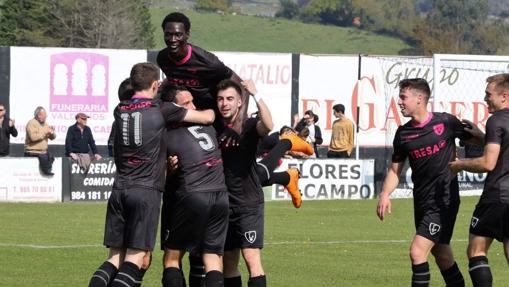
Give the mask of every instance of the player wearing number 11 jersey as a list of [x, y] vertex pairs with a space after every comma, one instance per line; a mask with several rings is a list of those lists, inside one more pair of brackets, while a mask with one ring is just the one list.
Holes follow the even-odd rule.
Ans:
[[115, 158], [117, 172], [112, 192], [107, 207], [104, 243], [110, 250], [108, 258], [92, 276], [89, 285], [93, 287], [99, 286], [128, 287], [140, 284], [141, 278], [140, 268], [146, 253], [154, 248], [160, 207], [161, 195], [164, 185], [164, 174], [165, 154], [161, 150], [166, 123], [183, 121], [210, 124], [214, 119], [214, 112], [210, 110], [200, 112], [187, 110], [174, 104], [163, 103], [159, 100], [154, 100], [158, 88], [159, 70], [155, 65], [148, 63], [141, 63], [133, 66], [131, 73], [131, 83], [136, 94], [129, 100], [121, 102], [114, 111], [115, 121], [113, 128], [116, 129], [114, 142]]

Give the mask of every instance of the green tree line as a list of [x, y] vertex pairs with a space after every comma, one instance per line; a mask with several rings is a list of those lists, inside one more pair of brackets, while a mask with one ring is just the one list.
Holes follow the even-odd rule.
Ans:
[[0, 2], [0, 45], [37, 46], [72, 47], [111, 48], [136, 48], [145, 49], [154, 47], [153, 29], [149, 11], [144, 1], [138, 0], [18, 0], [6, 0]]
[[364, 0], [280, 0], [281, 8], [277, 13], [276, 17], [341, 26], [354, 26], [377, 33], [392, 35], [402, 38], [415, 48], [401, 51], [405, 54], [428, 55], [436, 53], [495, 54], [506, 48], [509, 43], [509, 26], [500, 17], [489, 17], [489, 10], [496, 5], [500, 5], [499, 1], [477, 0]]

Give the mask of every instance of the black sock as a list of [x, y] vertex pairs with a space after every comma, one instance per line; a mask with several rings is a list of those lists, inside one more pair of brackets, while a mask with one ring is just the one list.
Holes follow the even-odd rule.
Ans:
[[223, 273], [219, 271], [214, 270], [206, 273], [205, 280], [205, 286], [210, 287], [224, 287], [224, 282]]
[[274, 170], [278, 165], [279, 161], [286, 152], [291, 149], [291, 142], [285, 139], [278, 142], [279, 143], [271, 149], [267, 156], [257, 163], [256, 168], [259, 179], [262, 184], [271, 178]]
[[248, 285], [248, 287], [266, 287], [266, 276], [264, 275], [260, 275], [262, 276], [253, 277], [249, 278]]
[[104, 287], [109, 286], [115, 277], [115, 276], [118, 271], [118, 269], [111, 263], [107, 261], [105, 261], [95, 272], [90, 280], [88, 287]]
[[428, 261], [423, 263], [415, 265], [412, 265], [412, 287], [425, 287], [429, 286], [430, 280], [430, 274]]
[[491, 287], [493, 281], [488, 260], [486, 256], [477, 256], [469, 259], [469, 273], [474, 287]]
[[183, 287], [184, 285], [184, 280], [183, 275], [180, 269], [174, 267], [164, 268], [162, 282], [163, 287]]
[[241, 276], [236, 276], [238, 277], [224, 278], [224, 287], [242, 287], [242, 285]]
[[133, 286], [136, 287], [140, 287], [142, 284], [143, 278], [147, 270], [148, 269], [145, 269], [141, 268], [140, 271], [140, 277], [138, 283]]
[[128, 261], [124, 261], [121, 266], [110, 287], [134, 287], [140, 280], [140, 268], [135, 264]]
[[446, 284], [446, 287], [464, 287], [465, 285], [464, 279], [461, 272], [458, 267], [456, 261], [451, 267], [445, 270], [441, 270], [441, 273], [443, 277]]
[[278, 184], [284, 186], [288, 185], [290, 181], [290, 177], [288, 173], [289, 172], [276, 172], [272, 174], [271, 178], [264, 183], [261, 183], [263, 187], [264, 186], [270, 186], [273, 184]]
[[189, 278], [189, 287], [204, 287], [205, 285], [205, 269], [203, 261], [201, 257], [201, 255], [191, 255], [190, 253], [189, 258], [190, 267]]

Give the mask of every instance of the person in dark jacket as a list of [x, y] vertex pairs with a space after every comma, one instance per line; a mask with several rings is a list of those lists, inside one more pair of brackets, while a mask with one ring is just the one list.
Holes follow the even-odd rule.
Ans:
[[317, 146], [323, 143], [322, 135], [321, 130], [317, 123], [319, 119], [318, 115], [314, 114], [312, 110], [307, 110], [304, 114], [303, 118], [295, 125], [295, 130], [300, 133], [305, 127], [309, 130], [309, 134], [306, 139], [306, 141], [313, 145], [314, 151], [317, 159], [319, 157], [318, 150]]
[[7, 109], [3, 103], [0, 103], [0, 157], [9, 156], [10, 136], [16, 137], [18, 134], [18, 132], [14, 125], [15, 121], [6, 116]]
[[89, 116], [83, 113], [79, 113], [75, 116], [76, 120], [76, 123], [68, 128], [65, 143], [65, 151], [66, 155], [79, 162], [81, 167], [87, 167], [90, 163], [90, 156], [89, 152], [91, 151], [97, 161], [103, 158], [97, 151], [97, 148], [92, 133], [91, 129], [87, 125], [87, 120]]

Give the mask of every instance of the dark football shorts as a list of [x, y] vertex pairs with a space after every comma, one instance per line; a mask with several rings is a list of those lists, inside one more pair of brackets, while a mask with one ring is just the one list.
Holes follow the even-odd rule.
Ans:
[[415, 212], [415, 220], [416, 234], [424, 237], [438, 244], [449, 244], [452, 236], [457, 215], [459, 207], [459, 204], [447, 208], [443, 208], [437, 211], [433, 211]]
[[126, 189], [116, 189], [114, 188], [108, 201], [107, 208], [105, 229], [104, 244], [108, 247], [137, 249], [149, 251], [153, 250], [155, 243], [161, 203], [161, 192], [155, 189], [140, 187], [135, 187]]
[[263, 248], [264, 226], [264, 204], [261, 204], [255, 207], [230, 208], [228, 229], [225, 246], [225, 250], [232, 250], [238, 248]]
[[224, 251], [224, 246], [228, 224], [228, 208], [229, 204], [227, 190], [214, 192], [184, 192], [180, 193], [170, 192], [165, 192], [163, 203], [161, 225], [161, 249], [184, 250], [197, 254], [204, 252], [223, 255]]
[[475, 209], [472, 217], [469, 232], [474, 235], [492, 238], [494, 238], [502, 243], [504, 239], [509, 239], [509, 204], [505, 203], [486, 203], [482, 204], [478, 204]]

